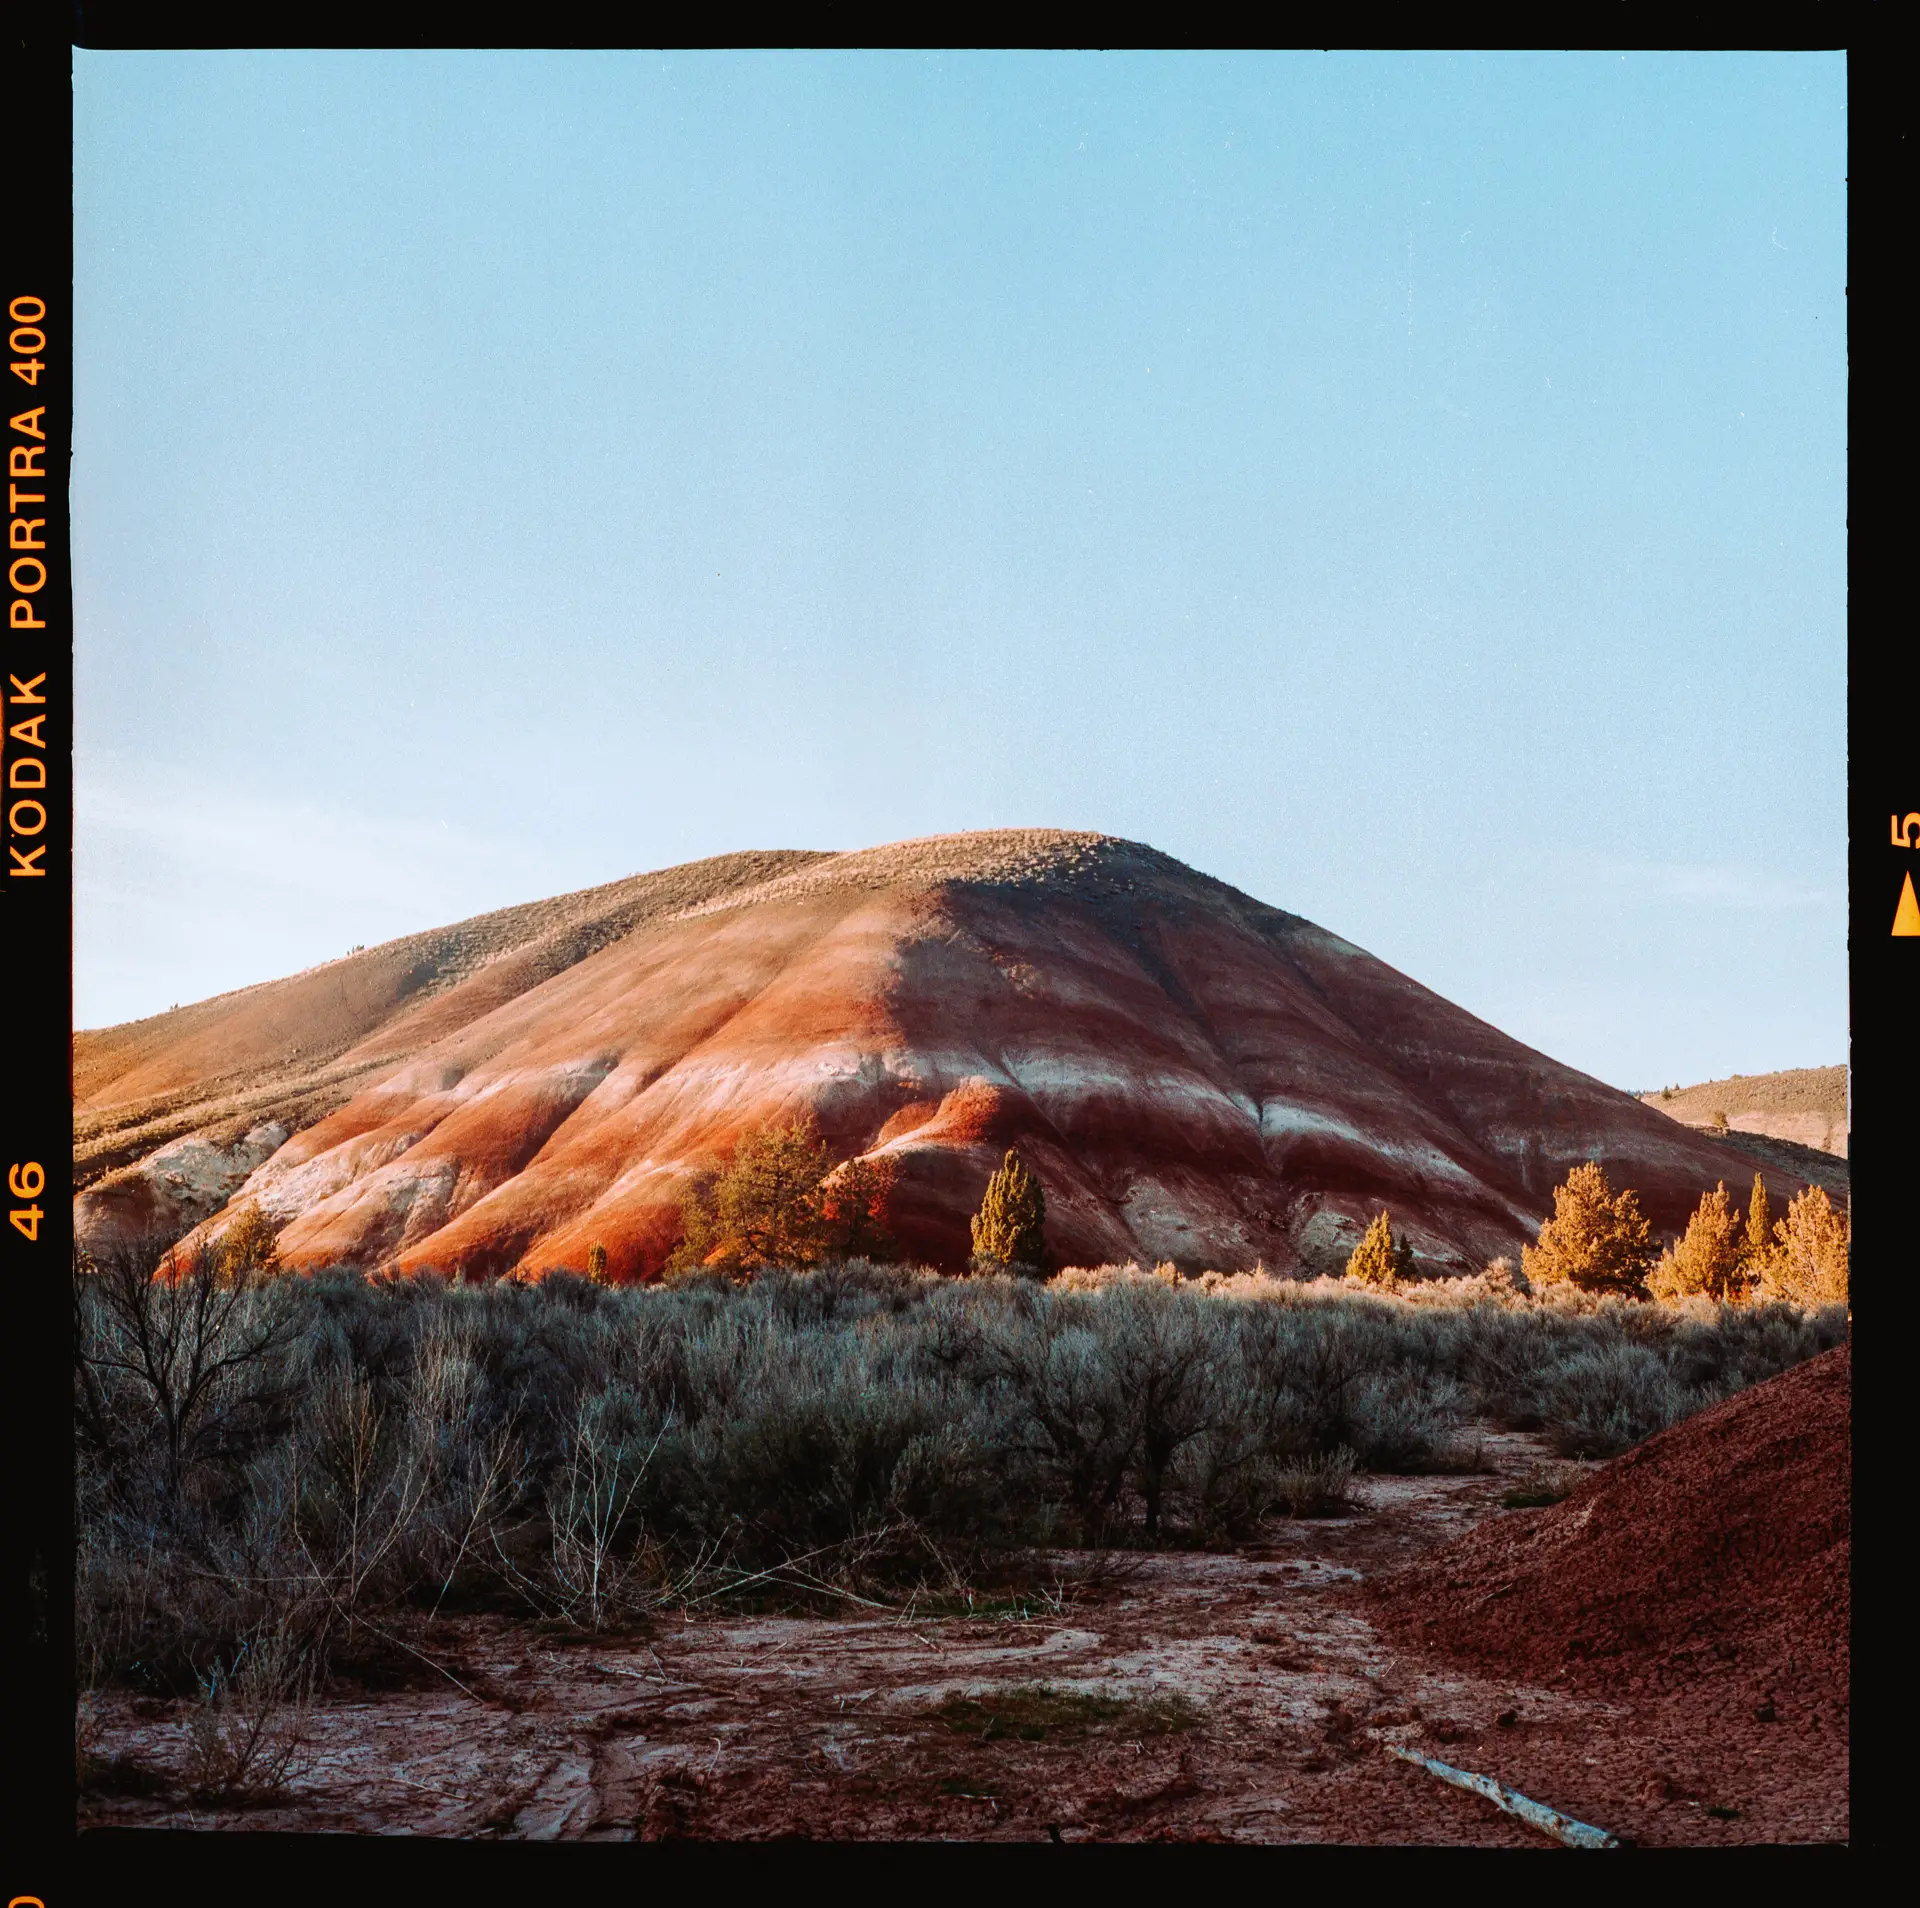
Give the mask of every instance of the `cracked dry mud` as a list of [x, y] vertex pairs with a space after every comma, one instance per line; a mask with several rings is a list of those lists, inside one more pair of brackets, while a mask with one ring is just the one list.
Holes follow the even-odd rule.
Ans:
[[100, 1755], [129, 1757], [159, 1782], [156, 1794], [88, 1796], [82, 1825], [297, 1829], [475, 1838], [718, 1838], [1186, 1840], [1551, 1846], [1521, 1822], [1384, 1752], [1401, 1741], [1645, 1844], [1841, 1839], [1846, 1833], [1846, 1741], [1829, 1735], [1763, 1761], [1716, 1737], [1712, 1701], [1621, 1702], [1503, 1680], [1394, 1647], [1365, 1617], [1357, 1587], [1491, 1516], [1530, 1516], [1499, 1508], [1498, 1495], [1544, 1455], [1528, 1435], [1491, 1434], [1488, 1475], [1363, 1479], [1354, 1515], [1272, 1523], [1260, 1543], [1232, 1554], [1132, 1553], [1092, 1567], [1085, 1552], [1060, 1557], [1064, 1594], [987, 1616], [856, 1609], [843, 1616], [700, 1614], [659, 1619], [645, 1635], [553, 1636], [495, 1617], [444, 1623], [423, 1643], [461, 1684], [335, 1696], [315, 1707], [307, 1750], [279, 1798], [232, 1809], [182, 1799], [187, 1706], [110, 1696], [100, 1708]]

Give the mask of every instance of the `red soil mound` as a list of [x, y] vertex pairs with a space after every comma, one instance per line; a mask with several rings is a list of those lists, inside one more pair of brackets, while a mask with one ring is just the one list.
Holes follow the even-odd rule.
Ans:
[[1513, 1511], [1376, 1585], [1380, 1621], [1407, 1640], [1455, 1656], [1496, 1664], [1518, 1681], [1564, 1679], [1627, 1696], [1676, 1691], [1725, 1671], [1754, 1699], [1745, 1710], [1845, 1711], [1849, 1670], [1850, 1560], [1850, 1351], [1842, 1346], [1671, 1429], [1594, 1474], [1571, 1497], [1547, 1511]]
[[[1095, 835], [1009, 829], [847, 853], [733, 855], [486, 917], [76, 1043], [76, 1163], [101, 1176], [76, 1200], [76, 1236], [97, 1251], [168, 1214], [179, 1231], [255, 1204], [276, 1227], [285, 1263], [496, 1273], [583, 1269], [599, 1244], [616, 1278], [651, 1277], [674, 1242], [683, 1193], [753, 1126], [809, 1116], [839, 1160], [868, 1154], [887, 1167], [890, 1227], [906, 1254], [937, 1266], [965, 1265], [969, 1217], [1007, 1147], [1018, 1146], [1047, 1189], [1049, 1249], [1064, 1263], [1171, 1260], [1185, 1268], [1334, 1270], [1383, 1204], [1431, 1270], [1468, 1270], [1530, 1238], [1566, 1170], [1595, 1157], [1670, 1230], [1717, 1180], [1745, 1184], [1747, 1162], [1624, 1095], [1524, 1047], [1339, 938], [1140, 845]], [[1784, 1172], [1768, 1179], [1781, 1207], [1804, 1183]], [[288, 1135], [263, 1162], [251, 1150], [275, 1127]]]

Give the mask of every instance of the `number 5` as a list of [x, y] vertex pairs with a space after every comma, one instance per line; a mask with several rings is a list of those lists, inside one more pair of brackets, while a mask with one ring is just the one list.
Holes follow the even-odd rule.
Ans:
[[1907, 814], [1903, 821], [1897, 813], [1891, 817], [1891, 844], [1897, 847], [1912, 849], [1920, 845], [1920, 840], [1915, 840], [1915, 831], [1920, 831], [1920, 812]]

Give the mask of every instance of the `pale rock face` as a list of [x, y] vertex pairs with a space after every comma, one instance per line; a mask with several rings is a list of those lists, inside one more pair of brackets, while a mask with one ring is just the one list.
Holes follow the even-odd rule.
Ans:
[[266, 1120], [224, 1148], [203, 1134], [190, 1134], [77, 1195], [74, 1208], [76, 1245], [98, 1258], [150, 1236], [178, 1237], [227, 1205], [255, 1169], [289, 1138], [285, 1125]]
[[[1742, 1169], [1714, 1142], [1510, 1040], [1344, 941], [1134, 843], [1057, 831], [992, 831], [841, 855], [725, 857], [413, 938], [409, 967], [387, 948], [368, 951], [369, 976], [320, 989], [303, 976], [186, 1010], [173, 1047], [167, 1018], [88, 1038], [86, 1120], [103, 1133], [158, 1080], [188, 1094], [216, 1059], [257, 1103], [284, 1091], [290, 1111], [236, 1152], [191, 1135], [141, 1163], [142, 1185], [178, 1170], [200, 1190], [167, 1206], [169, 1221], [215, 1233], [248, 1201], [273, 1218], [286, 1263], [498, 1274], [581, 1267], [597, 1243], [618, 1277], [651, 1277], [675, 1243], [683, 1193], [753, 1126], [809, 1118], [840, 1160], [868, 1154], [894, 1171], [887, 1221], [907, 1256], [955, 1270], [967, 1263], [969, 1218], [1007, 1148], [1017, 1148], [1047, 1189], [1049, 1245], [1062, 1262], [1333, 1271], [1382, 1205], [1432, 1265], [1466, 1271], [1531, 1239], [1567, 1169], [1594, 1156], [1670, 1230], [1705, 1189]], [[334, 1039], [324, 1108], [298, 1117], [283, 1043], [328, 1049], [300, 1020], [345, 999], [358, 1017]], [[1773, 1189], [1783, 1205], [1800, 1183], [1781, 1173]]]

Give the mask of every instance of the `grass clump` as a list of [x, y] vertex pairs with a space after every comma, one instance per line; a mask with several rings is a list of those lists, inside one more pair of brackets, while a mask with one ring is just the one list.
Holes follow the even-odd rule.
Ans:
[[1533, 1466], [1508, 1489], [1501, 1494], [1498, 1501], [1504, 1508], [1515, 1509], [1550, 1507], [1563, 1501], [1576, 1489], [1583, 1475], [1576, 1465]]
[[1302, 1457], [1278, 1469], [1272, 1482], [1276, 1503], [1292, 1517], [1316, 1517], [1336, 1515], [1352, 1507], [1350, 1490], [1355, 1468], [1354, 1454], [1344, 1448], [1323, 1455]]
[[1016, 1686], [977, 1695], [951, 1697], [928, 1712], [948, 1732], [981, 1740], [1063, 1741], [1083, 1737], [1096, 1730], [1136, 1737], [1185, 1732], [1198, 1726], [1201, 1716], [1191, 1703], [1177, 1692], [1143, 1699], [1128, 1699], [1037, 1684]]

